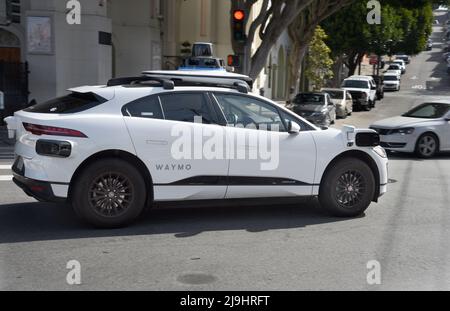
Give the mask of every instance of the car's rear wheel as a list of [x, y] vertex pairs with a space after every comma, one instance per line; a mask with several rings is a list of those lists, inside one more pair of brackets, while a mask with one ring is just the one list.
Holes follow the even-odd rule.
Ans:
[[374, 176], [369, 166], [364, 162], [355, 158], [347, 158], [339, 161], [328, 171], [324, 177], [320, 188], [319, 199], [321, 206], [327, 210], [330, 214], [340, 217], [355, 217], [360, 215], [368, 208], [372, 201], [375, 194], [375, 188], [376, 184]]
[[430, 133], [425, 133], [417, 140], [416, 147], [416, 155], [422, 158], [430, 158], [434, 156], [438, 151], [439, 149], [439, 145], [437, 137], [434, 134]]
[[372, 106], [371, 102], [367, 102], [369, 103], [365, 106], [362, 108], [366, 111], [371, 111]]
[[140, 215], [144, 209], [146, 200], [146, 188], [144, 179], [138, 170], [132, 165], [125, 161], [117, 159], [103, 159], [86, 167], [79, 177], [75, 182], [71, 198], [72, 205], [77, 214], [85, 221], [96, 227], [103, 228], [114, 228], [126, 226], [136, 219]]

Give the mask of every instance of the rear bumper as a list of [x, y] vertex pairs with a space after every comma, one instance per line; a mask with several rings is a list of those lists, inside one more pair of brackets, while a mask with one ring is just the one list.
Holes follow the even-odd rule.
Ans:
[[25, 177], [25, 168], [22, 161], [21, 157], [17, 157], [15, 162], [12, 167], [13, 175], [13, 182], [19, 187], [28, 195], [35, 198], [39, 201], [52, 202], [58, 202], [56, 203], [66, 202], [67, 199], [63, 197], [59, 197], [54, 193], [53, 187], [68, 187], [68, 185], [60, 183], [52, 183], [50, 182], [37, 180], [30, 178]]
[[51, 184], [47, 182], [39, 181], [27, 178], [14, 173], [13, 182], [19, 187], [28, 195], [40, 201], [59, 203], [67, 202], [66, 198], [57, 197], [53, 192]]

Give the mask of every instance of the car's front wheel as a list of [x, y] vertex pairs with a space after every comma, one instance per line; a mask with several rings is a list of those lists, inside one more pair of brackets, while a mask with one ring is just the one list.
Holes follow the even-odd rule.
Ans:
[[361, 215], [370, 205], [374, 197], [376, 184], [374, 176], [369, 166], [364, 162], [355, 158], [347, 158], [339, 161], [327, 172], [323, 179], [320, 187], [319, 198], [321, 206], [327, 210], [332, 215], [340, 217], [355, 217]]
[[85, 168], [79, 177], [75, 182], [71, 197], [72, 206], [76, 212], [83, 220], [96, 227], [103, 228], [114, 228], [126, 226], [136, 219], [140, 215], [144, 209], [146, 200], [146, 188], [144, 179], [138, 170], [132, 165], [125, 161], [118, 159], [104, 159], [94, 163]]
[[438, 151], [438, 140], [436, 136], [434, 134], [430, 133], [426, 133], [421, 136], [418, 140], [416, 144], [416, 153], [419, 157], [424, 158], [430, 158], [434, 156]]

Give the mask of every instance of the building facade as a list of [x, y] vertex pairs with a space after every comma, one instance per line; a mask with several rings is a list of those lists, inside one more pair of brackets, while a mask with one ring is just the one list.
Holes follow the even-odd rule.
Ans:
[[[230, 18], [230, 2], [211, 0], [72, 0], [21, 0], [19, 19], [12, 23], [3, 23], [0, 27], [0, 91], [6, 93], [5, 100], [7, 108], [0, 117], [26, 106], [31, 99], [41, 102], [66, 93], [68, 89], [75, 86], [104, 84], [112, 77], [138, 75], [144, 70], [176, 69], [192, 44], [196, 42], [213, 42], [216, 56], [224, 59], [233, 52], [231, 45]], [[289, 38], [285, 33], [273, 49], [264, 70], [255, 82], [255, 92], [264, 89], [265, 96], [278, 100], [286, 99], [287, 65], [287, 56], [289, 52]], [[80, 3], [79, 20], [75, 18], [76, 10], [72, 3]], [[256, 18], [259, 8], [258, 3], [252, 13], [252, 18]], [[260, 42], [253, 42], [253, 52], [257, 48]], [[2, 3], [16, 0], [0, 0]]]

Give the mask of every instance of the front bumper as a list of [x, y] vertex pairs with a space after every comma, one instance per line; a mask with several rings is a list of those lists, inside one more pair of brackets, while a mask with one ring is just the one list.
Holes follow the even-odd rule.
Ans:
[[410, 135], [394, 134], [392, 135], [380, 135], [380, 143], [383, 148], [387, 150], [393, 151], [406, 152], [414, 152], [415, 150], [415, 135]]
[[397, 90], [399, 86], [397, 85], [384, 85], [384, 90]]
[[319, 126], [329, 126], [329, 120], [327, 120], [327, 116], [324, 114], [313, 115], [309, 112], [295, 112], [302, 117], [307, 120], [307, 121]]
[[343, 118], [347, 116], [347, 112], [345, 108], [346, 107], [340, 106], [336, 106], [336, 114], [338, 117], [342, 117]]

